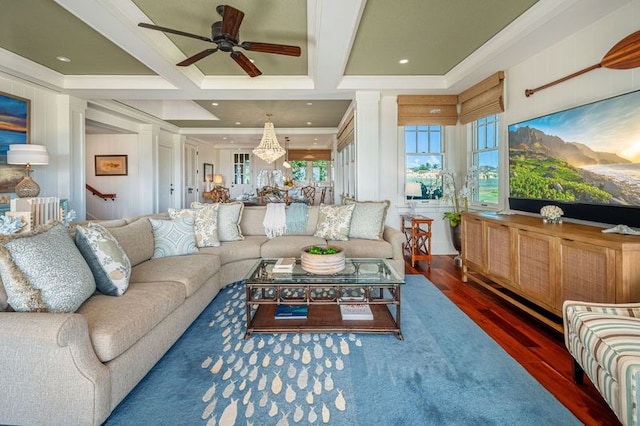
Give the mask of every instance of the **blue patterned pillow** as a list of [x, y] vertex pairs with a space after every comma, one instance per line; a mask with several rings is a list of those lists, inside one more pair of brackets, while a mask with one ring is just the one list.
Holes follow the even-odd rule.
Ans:
[[154, 252], [152, 258], [160, 258], [164, 257], [184, 255], [198, 252], [196, 245], [194, 230], [194, 220], [192, 216], [181, 216], [175, 219], [168, 220], [148, 218], [152, 227], [154, 238]]
[[111, 235], [107, 229], [98, 224], [90, 224], [87, 226], [76, 226], [75, 241], [77, 246], [91, 269], [95, 279], [98, 290], [104, 294], [115, 296], [122, 296], [128, 287], [131, 270], [131, 264], [129, 259], [116, 239]]
[[75, 312], [85, 300], [95, 292], [96, 287], [93, 274], [64, 226], [57, 223], [43, 227], [32, 233], [0, 237], [0, 275], [8, 297], [8, 303], [15, 311], [34, 312]]

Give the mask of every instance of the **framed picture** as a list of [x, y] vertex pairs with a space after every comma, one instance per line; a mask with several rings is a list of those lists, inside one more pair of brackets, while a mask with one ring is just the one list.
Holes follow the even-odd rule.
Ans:
[[128, 155], [95, 155], [95, 176], [126, 176], [128, 173]]
[[16, 186], [24, 177], [24, 166], [11, 166], [7, 165], [7, 154], [10, 144], [25, 144], [30, 143], [30, 100], [2, 92], [0, 92], [0, 193], [9, 193], [14, 192]]
[[214, 168], [213, 164], [208, 163], [204, 163], [203, 181], [206, 182], [213, 182], [214, 172]]
[[7, 152], [10, 144], [25, 144], [30, 143], [30, 100], [5, 93], [0, 91], [0, 164], [7, 165]]

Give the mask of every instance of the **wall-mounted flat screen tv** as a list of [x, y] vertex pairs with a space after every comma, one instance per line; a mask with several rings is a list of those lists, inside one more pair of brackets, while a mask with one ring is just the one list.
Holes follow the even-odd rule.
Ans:
[[625, 224], [631, 226], [640, 226], [640, 90], [622, 95], [561, 111], [508, 126], [509, 154], [509, 208], [515, 210], [538, 213], [542, 206], [550, 204], [561, 206], [566, 217], [608, 224]]

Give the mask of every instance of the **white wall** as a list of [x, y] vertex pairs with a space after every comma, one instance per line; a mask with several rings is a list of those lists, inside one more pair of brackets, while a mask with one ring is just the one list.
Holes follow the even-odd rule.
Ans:
[[[113, 200], [105, 200], [87, 193], [87, 219], [111, 219], [128, 217], [139, 214], [137, 201], [144, 192], [151, 192], [152, 188], [147, 186], [144, 182], [150, 181], [149, 177], [141, 175], [140, 165], [141, 161], [138, 152], [138, 134], [111, 134], [107, 135], [86, 135], [86, 156], [85, 160], [86, 176], [86, 183], [103, 193], [114, 193], [118, 196]], [[128, 176], [95, 176], [95, 155], [128, 155]]]

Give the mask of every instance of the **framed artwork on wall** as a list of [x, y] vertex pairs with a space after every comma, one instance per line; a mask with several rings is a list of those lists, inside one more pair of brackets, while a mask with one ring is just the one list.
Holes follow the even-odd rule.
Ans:
[[7, 165], [7, 152], [10, 144], [25, 144], [30, 143], [30, 100], [6, 93], [0, 91], [0, 193], [7, 193], [14, 192], [16, 186], [24, 177], [24, 166], [11, 166]]
[[128, 155], [95, 155], [95, 176], [126, 176], [128, 173]]
[[214, 165], [209, 163], [204, 163], [203, 171], [203, 181], [206, 182], [213, 182], [214, 172]]

